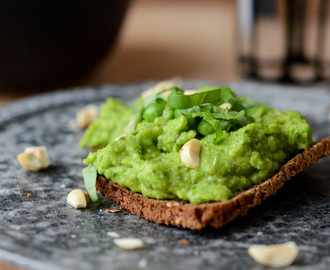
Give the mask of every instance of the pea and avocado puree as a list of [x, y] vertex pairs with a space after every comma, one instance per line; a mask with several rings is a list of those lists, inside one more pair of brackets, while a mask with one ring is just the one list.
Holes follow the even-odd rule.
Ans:
[[100, 116], [89, 126], [79, 143], [80, 147], [102, 148], [119, 136], [125, 132], [125, 129], [129, 122], [135, 115], [136, 108], [136, 104], [130, 106], [123, 104], [121, 100], [112, 98], [108, 98], [105, 103], [101, 107], [100, 112]]
[[[102, 141], [111, 141], [106, 147], [95, 152], [91, 152], [83, 162], [96, 168], [98, 174], [104, 175], [108, 179], [135, 192], [141, 192], [144, 196], [159, 199], [184, 199], [196, 204], [214, 201], [226, 201], [237, 193], [269, 178], [286, 161], [298, 152], [311, 146], [312, 131], [305, 118], [297, 112], [293, 111], [282, 112], [262, 105], [247, 103], [242, 99], [238, 99], [229, 88], [202, 88], [199, 93], [187, 96], [180, 88], [173, 88], [168, 90], [168, 95], [164, 95], [164, 90], [145, 100], [138, 113], [134, 115], [134, 108], [123, 104], [116, 100], [108, 99], [107, 104], [112, 104], [101, 114], [101, 118], [95, 121], [91, 129], [100, 131], [94, 134], [88, 130], [82, 141], [81, 145], [97, 145]], [[199, 168], [193, 169], [184, 166], [180, 159], [180, 150], [185, 143], [194, 138], [199, 139], [201, 147]], [[123, 134], [124, 127], [131, 118], [135, 118], [135, 127], [133, 131], [117, 140], [112, 139]], [[224, 109], [218, 107], [225, 102], [232, 106]]]

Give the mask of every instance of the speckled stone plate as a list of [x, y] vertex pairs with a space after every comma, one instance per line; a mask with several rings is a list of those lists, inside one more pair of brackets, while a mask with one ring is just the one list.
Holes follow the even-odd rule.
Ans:
[[[285, 186], [276, 196], [268, 199], [261, 205], [251, 210], [246, 217], [238, 219], [219, 230], [194, 231], [158, 225], [129, 214], [119, 213], [107, 213], [104, 209], [114, 206], [106, 200], [100, 205], [90, 205], [85, 209], [77, 210], [66, 204], [66, 196], [74, 188], [84, 188], [81, 170], [84, 166], [81, 160], [88, 155], [88, 150], [79, 148], [77, 144], [83, 133], [75, 124], [75, 113], [87, 104], [99, 105], [109, 96], [119, 97], [130, 103], [140, 92], [153, 85], [153, 82], [127, 85], [79, 88], [40, 95], [0, 107], [0, 259], [8, 261], [19, 267], [35, 269], [263, 269], [248, 256], [247, 249], [252, 244], [274, 244], [291, 240], [296, 242], [300, 250], [297, 260], [287, 269], [327, 269], [330, 264], [330, 220], [329, 216], [330, 202], [330, 158], [325, 158], [290, 181]], [[330, 90], [324, 86], [306, 87], [296, 87], [250, 82], [238, 82], [231, 84], [236, 93], [242, 96], [249, 95], [256, 100], [265, 102], [282, 110], [287, 109], [298, 110], [307, 116], [314, 130], [314, 141], [330, 135], [330, 126], [328, 120], [330, 100]], [[27, 146], [44, 144], [48, 148], [52, 164], [47, 170], [36, 173], [27, 171], [20, 167], [16, 157]], [[114, 245], [112, 238], [106, 234], [111, 231], [117, 232], [121, 237], [136, 237], [144, 240], [145, 248], [134, 251], [125, 251]], [[184, 87], [191, 88], [206, 84], [198, 81], [184, 82]], [[31, 193], [33, 197], [28, 199], [27, 193]]]

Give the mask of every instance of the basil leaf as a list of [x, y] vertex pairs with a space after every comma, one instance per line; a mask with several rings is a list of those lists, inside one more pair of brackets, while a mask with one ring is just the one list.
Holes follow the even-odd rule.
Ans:
[[85, 186], [88, 193], [92, 201], [96, 203], [100, 203], [102, 200], [97, 196], [96, 185], [97, 171], [95, 167], [93, 166], [88, 166], [82, 170]]
[[215, 140], [215, 144], [217, 144], [222, 140], [223, 136], [223, 131], [220, 126], [218, 126], [215, 132], [216, 135]]
[[222, 88], [220, 94], [220, 102], [222, 103], [226, 103], [230, 101], [230, 100], [235, 98], [235, 96], [231, 89], [228, 87], [224, 88]]
[[219, 101], [220, 96], [222, 89], [216, 89], [214, 90], [206, 91], [190, 95], [176, 94], [171, 95], [168, 100], [168, 104], [174, 108], [184, 109], [187, 108], [191, 108], [191, 107], [200, 105], [206, 103], [213, 103]]
[[219, 125], [223, 131], [224, 130], [228, 132], [231, 128], [232, 126], [232, 125], [229, 121], [223, 120], [219, 120]]
[[141, 110], [137, 116], [133, 119], [131, 124], [130, 125], [128, 131], [127, 129], [127, 133], [129, 133], [133, 132], [136, 128], [137, 124], [142, 120], [142, 114], [143, 110]]

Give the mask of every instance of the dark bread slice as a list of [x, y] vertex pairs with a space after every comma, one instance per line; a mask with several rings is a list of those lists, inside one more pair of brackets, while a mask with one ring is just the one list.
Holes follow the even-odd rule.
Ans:
[[147, 198], [138, 193], [134, 193], [129, 190], [111, 182], [101, 175], [98, 175], [96, 186], [102, 195], [113, 201], [114, 203], [136, 215], [159, 224], [163, 224], [199, 230], [209, 226], [217, 228], [220, 228], [240, 215], [244, 217], [249, 209], [259, 204], [268, 197], [275, 195], [278, 190], [283, 186], [284, 182], [290, 179], [305, 168], [312, 165], [321, 158], [330, 155], [330, 137], [328, 137], [315, 144], [309, 149], [302, 152], [283, 165], [275, 175], [260, 184], [238, 194], [229, 200], [224, 202], [214, 202], [195, 205], [185, 201], [173, 200], [160, 200]]

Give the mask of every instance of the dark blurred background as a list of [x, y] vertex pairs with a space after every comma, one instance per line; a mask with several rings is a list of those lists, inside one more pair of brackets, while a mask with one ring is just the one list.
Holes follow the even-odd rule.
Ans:
[[[13, 78], [3, 79], [2, 86], [0, 81], [0, 105], [25, 96], [58, 88], [109, 83], [120, 83], [167, 79], [177, 76], [187, 79], [233, 80], [238, 78], [235, 66], [236, 61], [235, 32], [235, 1], [227, 0], [179, 0], [175, 1], [157, 0], [132, 0], [130, 4], [120, 32], [114, 46], [100, 57], [94, 44], [90, 45], [94, 53], [89, 51], [84, 44], [78, 42], [77, 47], [78, 53], [73, 56], [69, 54], [67, 65], [78, 69], [77, 75], [73, 69], [70, 76], [65, 76], [69, 69], [63, 64], [64, 75], [51, 76], [50, 83], [46, 83], [44, 71], [40, 70], [40, 84], [36, 83], [31, 79], [13, 75], [14, 81], [19, 80], [11, 85], [9, 81]], [[9, 56], [1, 54], [1, 66], [6, 66], [10, 69], [19, 63], [8, 62]], [[104, 18], [99, 19], [105, 20], [106, 16], [99, 9], [90, 7], [90, 13], [101, 14]], [[26, 59], [31, 69], [35, 69], [33, 59]], [[92, 60], [88, 60], [89, 54], [98, 59], [93, 67]], [[88, 16], [88, 7], [79, 7], [86, 13], [78, 16]], [[97, 34], [102, 36], [103, 32], [108, 31], [103, 25]], [[58, 18], [69, 17], [71, 14], [58, 14]], [[6, 25], [1, 25], [1, 31], [5, 33]], [[109, 38], [104, 37], [104, 43], [109, 44]], [[109, 10], [108, 22], [113, 20]], [[95, 15], [91, 14], [87, 19], [92, 20]], [[7, 33], [7, 35], [16, 35], [17, 33]], [[49, 28], [49, 33], [55, 30]], [[2, 34], [1, 39], [7, 39]], [[105, 2], [114, 2], [122, 0], [109, 1]], [[87, 1], [91, 4], [96, 1]], [[70, 8], [75, 8], [73, 3]], [[87, 71], [82, 70], [87, 66]], [[56, 13], [50, 15], [56, 17]], [[83, 54], [83, 50], [87, 50], [85, 54]], [[49, 61], [50, 66], [54, 65]], [[61, 77], [56, 81], [57, 76]], [[68, 46], [65, 42], [63, 46]]]
[[[112, 0], [100, 0], [96, 1], [82, 0], [78, 3], [73, 0], [64, 1], [56, 0], [49, 4], [41, 0], [32, 0], [24, 4], [16, 5], [15, 10], [20, 16], [16, 19], [7, 12], [13, 8], [8, 6], [10, 1], [0, 1], [0, 52], [0, 105], [32, 94], [75, 86], [125, 83], [168, 79], [178, 76], [184, 79], [198, 79], [222, 81], [229, 81], [242, 79], [242, 69], [246, 74], [250, 72], [254, 78], [279, 81], [288, 71], [280, 69], [293, 59], [300, 61], [295, 72], [307, 78], [305, 64], [317, 69], [320, 65], [319, 59], [327, 59], [326, 65], [330, 71], [330, 50], [325, 54], [317, 54], [318, 62], [314, 53], [322, 50], [321, 42], [328, 42], [330, 47], [330, 19], [330, 0], [301, 0], [297, 1], [281, 0], [178, 0], [174, 1], [162, 0]], [[290, 33], [298, 37], [295, 43], [290, 42]], [[33, 19], [28, 19], [28, 12], [37, 12]], [[33, 31], [33, 24], [41, 24], [39, 31]], [[25, 25], [25, 30], [19, 32], [17, 24]], [[33, 40], [22, 46], [33, 32]], [[287, 20], [297, 12], [292, 23]], [[287, 55], [291, 47], [295, 55]], [[300, 56], [306, 51], [307, 59]], [[309, 35], [302, 39], [304, 31]], [[323, 24], [320, 19], [322, 8]], [[42, 21], [48, 19], [47, 23], [42, 25]], [[301, 46], [295, 44], [306, 44], [306, 48]], [[257, 78], [260, 74], [266, 78]], [[242, 24], [238, 18], [244, 19]], [[301, 10], [295, 11], [295, 6]], [[251, 70], [245, 71], [246, 66]], [[277, 68], [275, 74], [273, 67]]]

